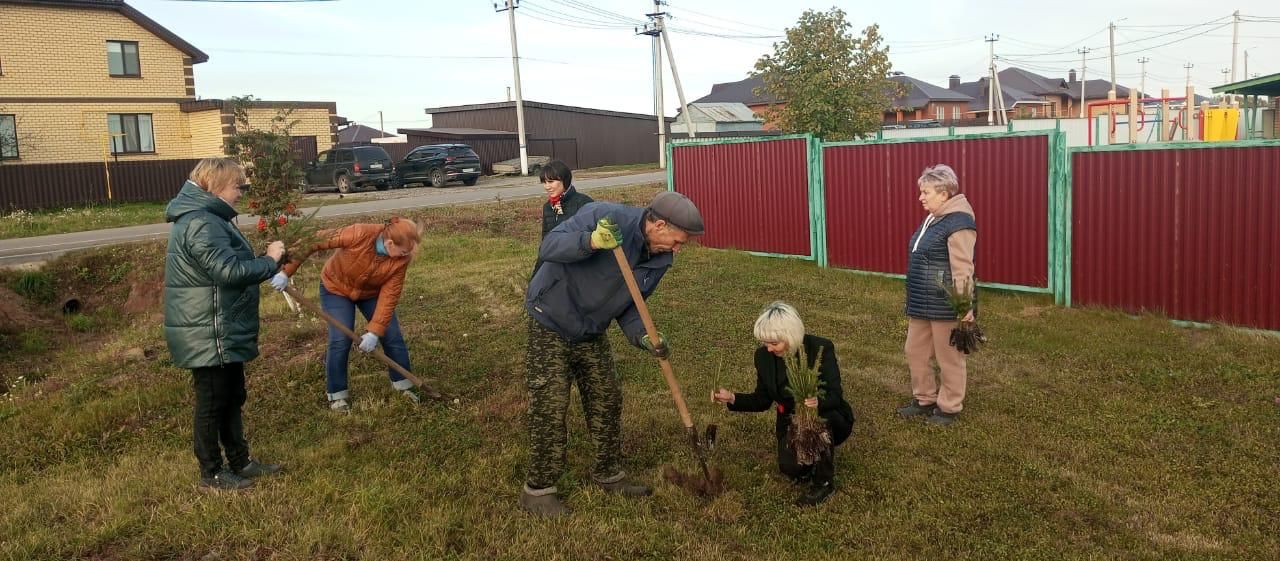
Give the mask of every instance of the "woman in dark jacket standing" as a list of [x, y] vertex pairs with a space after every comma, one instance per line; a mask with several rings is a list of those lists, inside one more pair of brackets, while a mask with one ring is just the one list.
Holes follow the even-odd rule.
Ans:
[[[592, 198], [577, 191], [572, 185], [572, 173], [568, 166], [559, 160], [554, 160], [547, 163], [542, 169], [540, 175], [540, 180], [547, 195], [547, 199], [543, 206], [542, 233], [543, 237], [557, 226], [577, 213], [584, 205], [593, 202]], [[543, 262], [538, 260], [533, 271], [535, 275]]]
[[[774, 302], [766, 307], [755, 323], [754, 335], [762, 345], [755, 351], [754, 360], [757, 376], [756, 389], [750, 393], [736, 393], [720, 387], [711, 396], [713, 401], [725, 404], [730, 411], [763, 412], [776, 403], [777, 414], [775, 428], [779, 468], [782, 473], [796, 482], [810, 481], [810, 489], [796, 501], [801, 506], [817, 505], [824, 501], [834, 492], [834, 449], [850, 436], [855, 420], [853, 410], [843, 397], [839, 368], [833, 344], [830, 340], [805, 333], [803, 322], [794, 307], [782, 302]], [[817, 409], [830, 431], [832, 443], [828, 452], [813, 465], [804, 466], [797, 464], [795, 452], [787, 444], [787, 432], [792, 414], [798, 406], [786, 390], [788, 383], [785, 358], [790, 353], [800, 353], [811, 369], [820, 356], [819, 381], [823, 396], [806, 400], [803, 406]]]
[[166, 207], [166, 221], [173, 223], [168, 244], [165, 269], [165, 335], [174, 365], [192, 370], [195, 394], [194, 429], [194, 452], [200, 464], [202, 486], [218, 489], [242, 489], [251, 485], [250, 478], [277, 472], [281, 466], [256, 462], [251, 458], [243, 430], [241, 410], [246, 398], [244, 364], [258, 356], [259, 306], [259, 283], [270, 278], [277, 270], [285, 248], [279, 240], [268, 245], [265, 257], [256, 257], [250, 243], [234, 225], [235, 204], [246, 186], [244, 169], [230, 158], [207, 158], [199, 162], [176, 197]]

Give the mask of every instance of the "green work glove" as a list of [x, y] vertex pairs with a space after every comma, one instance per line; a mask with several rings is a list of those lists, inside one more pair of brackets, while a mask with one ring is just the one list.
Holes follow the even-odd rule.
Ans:
[[651, 341], [648, 335], [643, 335], [637, 340], [636, 345], [642, 349], [648, 351], [658, 358], [668, 358], [670, 350], [664, 335], [658, 332], [658, 342], [656, 347]]
[[591, 243], [593, 248], [599, 250], [610, 250], [619, 246], [622, 242], [620, 227], [610, 219], [606, 217], [599, 220], [596, 228], [591, 235]]

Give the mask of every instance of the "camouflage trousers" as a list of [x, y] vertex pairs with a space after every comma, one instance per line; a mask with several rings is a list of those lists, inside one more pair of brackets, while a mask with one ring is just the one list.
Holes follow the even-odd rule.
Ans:
[[555, 486], [565, 469], [567, 437], [566, 418], [572, 384], [577, 385], [587, 426], [595, 445], [595, 463], [592, 476], [597, 480], [606, 481], [620, 474], [622, 389], [614, 364], [608, 339], [603, 335], [582, 343], [571, 343], [530, 317], [528, 321], [528, 336], [526, 364], [529, 395], [528, 422], [530, 453], [527, 484], [530, 488], [541, 489]]

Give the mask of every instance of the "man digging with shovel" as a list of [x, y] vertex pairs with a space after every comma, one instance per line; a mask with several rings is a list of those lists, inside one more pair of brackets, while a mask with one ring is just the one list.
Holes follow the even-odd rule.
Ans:
[[629, 481], [621, 467], [621, 431], [622, 389], [605, 331], [615, 319], [631, 343], [660, 357], [665, 357], [669, 349], [660, 333], [656, 342], [650, 340], [611, 250], [620, 247], [631, 265], [643, 297], [651, 295], [683, 244], [704, 232], [702, 217], [692, 202], [680, 193], [662, 192], [644, 209], [611, 203], [590, 203], [545, 236], [538, 253], [543, 265], [532, 278], [526, 294], [526, 308], [529, 314], [526, 366], [530, 400], [528, 415], [531, 460], [520, 501], [522, 508], [542, 516], [564, 515], [570, 511], [557, 496], [556, 484], [565, 469], [566, 419], [571, 384], [577, 382], [586, 421], [597, 450], [592, 480], [608, 492], [635, 497], [652, 495], [652, 488]]

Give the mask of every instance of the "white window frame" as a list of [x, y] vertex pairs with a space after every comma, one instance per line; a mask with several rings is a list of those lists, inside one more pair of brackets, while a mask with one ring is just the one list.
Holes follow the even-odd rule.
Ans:
[[20, 159], [20, 153], [18, 142], [16, 119], [16, 114], [0, 114], [0, 135], [5, 136], [8, 140], [0, 145], [0, 160]]
[[[155, 154], [153, 119], [153, 115], [149, 113], [108, 113], [107, 118], [108, 133], [112, 135], [110, 139], [111, 154]], [[126, 136], [117, 136], [121, 134]]]

